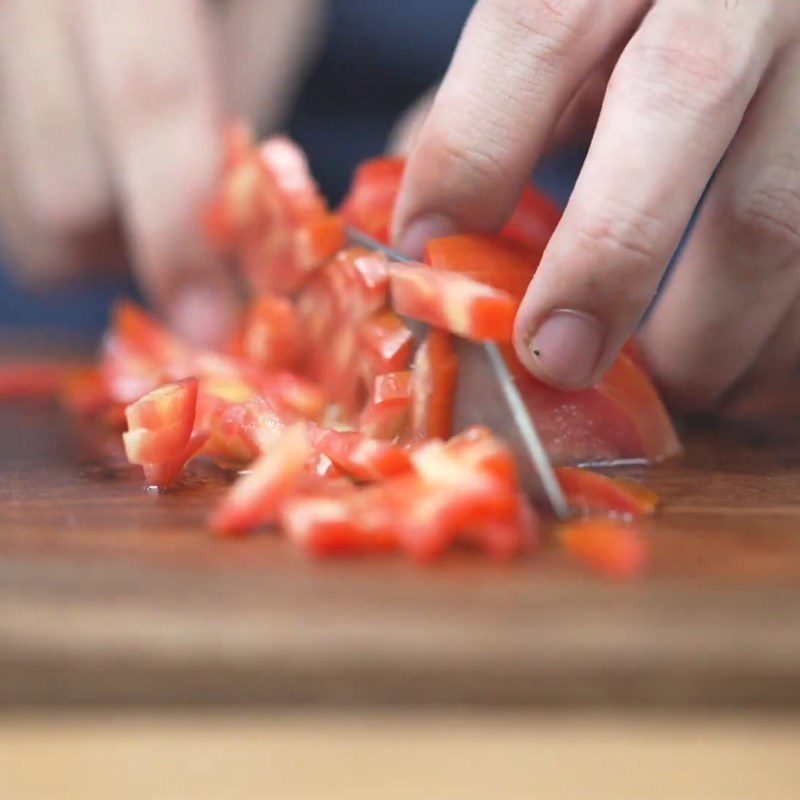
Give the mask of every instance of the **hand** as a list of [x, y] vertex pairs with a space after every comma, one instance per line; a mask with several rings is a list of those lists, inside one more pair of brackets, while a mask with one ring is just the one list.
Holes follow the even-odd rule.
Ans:
[[586, 91], [606, 63], [613, 66], [589, 153], [571, 199], [519, 310], [514, 341], [519, 355], [530, 370], [552, 384], [570, 388], [588, 387], [601, 377], [650, 304], [664, 272], [715, 169], [719, 168], [677, 269], [642, 333], [647, 359], [671, 398], [689, 408], [706, 408], [720, 401], [732, 388], [779, 379], [800, 364], [800, 2], [790, 0], [479, 0], [467, 25], [448, 72], [413, 146], [395, 220], [395, 239], [404, 250], [419, 253], [425, 239], [457, 230], [498, 229], [512, 210], [521, 189], [564, 114]]
[[221, 160], [222, 126], [227, 117], [241, 113], [269, 128], [279, 122], [320, 26], [323, 0], [8, 0], [0, 5], [0, 234], [16, 268], [29, 282], [46, 286], [90, 268], [120, 260], [125, 239], [140, 286], [186, 336], [210, 343], [222, 335], [236, 310], [233, 284], [218, 257], [209, 249], [200, 230], [201, 211], [209, 197]]

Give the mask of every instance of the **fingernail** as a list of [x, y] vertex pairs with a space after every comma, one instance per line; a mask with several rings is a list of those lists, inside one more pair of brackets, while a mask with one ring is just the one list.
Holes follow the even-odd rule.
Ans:
[[227, 295], [216, 287], [194, 286], [186, 289], [176, 297], [171, 307], [170, 319], [178, 334], [194, 343], [206, 346], [219, 346], [230, 332], [233, 322], [233, 313], [229, 305]]
[[529, 363], [535, 372], [548, 382], [567, 388], [581, 388], [589, 385], [601, 355], [604, 342], [603, 328], [598, 320], [591, 316], [571, 310], [557, 310], [545, 318], [528, 342]]
[[458, 231], [457, 226], [449, 218], [439, 214], [430, 214], [415, 218], [402, 230], [397, 239], [397, 247], [405, 255], [414, 259], [420, 260], [424, 257], [425, 247], [428, 240], [452, 235]]

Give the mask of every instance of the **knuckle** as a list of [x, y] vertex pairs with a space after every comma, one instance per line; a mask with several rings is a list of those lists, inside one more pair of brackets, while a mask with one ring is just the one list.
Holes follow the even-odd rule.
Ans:
[[137, 57], [130, 60], [121, 71], [118, 77], [117, 95], [121, 108], [126, 110], [126, 124], [135, 119], [146, 119], [171, 114], [186, 107], [187, 103], [195, 94], [196, 86], [190, 70], [182, 68], [168, 69], [159, 69], [155, 63], [150, 63]]
[[620, 63], [621, 78], [631, 93], [647, 106], [660, 108], [669, 114], [675, 107], [695, 112], [702, 112], [727, 106], [744, 92], [751, 80], [752, 48], [723, 26], [711, 26], [700, 22], [692, 15], [683, 17], [675, 15], [665, 19], [660, 24], [643, 28], [641, 35], [633, 39], [626, 57]]
[[794, 156], [776, 162], [763, 169], [755, 179], [741, 191], [728, 193], [725, 212], [729, 223], [734, 229], [736, 238], [753, 243], [760, 249], [766, 248], [781, 255], [776, 263], [797, 268], [800, 251], [800, 158]]

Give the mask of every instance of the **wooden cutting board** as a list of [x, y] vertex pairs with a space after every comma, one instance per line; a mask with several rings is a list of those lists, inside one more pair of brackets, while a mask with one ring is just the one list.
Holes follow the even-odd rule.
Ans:
[[313, 563], [276, 536], [263, 535], [239, 542], [214, 541], [203, 529], [204, 516], [224, 487], [224, 479], [210, 467], [193, 472], [183, 489], [159, 495], [142, 491], [138, 472], [108, 459], [101, 463], [82, 455], [69, 422], [45, 402], [0, 404], [0, 702], [7, 704], [235, 704], [239, 703], [547, 705], [712, 705], [798, 708], [800, 694], [800, 434], [789, 424], [769, 432], [740, 429], [695, 431], [687, 436], [687, 457], [648, 471], [645, 479], [663, 495], [664, 509], [649, 527], [653, 561], [647, 578], [619, 586], [586, 574], [553, 547], [525, 562], [499, 567], [463, 553], [434, 568], [419, 568], [398, 557]]

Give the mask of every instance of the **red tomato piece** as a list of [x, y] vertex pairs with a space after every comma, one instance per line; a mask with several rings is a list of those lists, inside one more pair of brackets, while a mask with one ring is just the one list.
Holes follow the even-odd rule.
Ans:
[[253, 464], [249, 473], [239, 478], [210, 519], [210, 526], [215, 532], [225, 535], [242, 534], [260, 525], [275, 522], [281, 505], [306, 475], [306, 466], [313, 453], [304, 424], [296, 424], [286, 429]]
[[541, 260], [541, 252], [493, 234], [462, 234], [430, 240], [426, 248], [426, 260], [433, 268], [456, 272], [493, 288], [507, 292], [519, 302], [522, 298]]
[[385, 244], [389, 245], [391, 221], [405, 166], [405, 158], [381, 157], [364, 162], [357, 168], [348, 194], [341, 207], [341, 212], [346, 222]]
[[539, 251], [543, 252], [561, 217], [561, 209], [546, 195], [536, 187], [528, 183], [524, 188], [517, 206], [512, 216], [503, 230], [503, 236], [512, 239]]
[[314, 449], [328, 456], [343, 472], [358, 480], [367, 481], [378, 481], [410, 470], [411, 462], [408, 453], [405, 449], [384, 440], [372, 438], [355, 431], [339, 431], [313, 425], [309, 426], [309, 437]]
[[409, 370], [378, 375], [374, 380], [372, 393], [359, 418], [359, 430], [366, 435], [381, 439], [391, 439], [401, 436], [408, 429], [413, 396], [413, 373]]
[[64, 383], [69, 379], [74, 369], [63, 364], [27, 362], [3, 363], [0, 367], [0, 399], [29, 398], [41, 397], [46, 398], [57, 396]]
[[122, 436], [129, 462], [143, 466], [147, 484], [162, 487], [171, 485], [178, 477], [183, 467], [204, 442], [205, 437], [199, 437], [191, 442], [196, 412], [198, 382], [192, 378], [159, 387], [125, 409], [128, 431]]
[[425, 266], [394, 265], [391, 270], [391, 291], [393, 307], [398, 313], [442, 328], [462, 337], [478, 341], [510, 341], [518, 303], [510, 294], [454, 272], [433, 269]]
[[346, 248], [325, 266], [325, 272], [340, 320], [354, 323], [384, 308], [388, 302], [389, 280], [388, 260], [384, 254], [361, 248]]
[[647, 374], [623, 353], [617, 359], [597, 386], [597, 391], [606, 397], [627, 413], [638, 433], [641, 440], [643, 453], [648, 460], [658, 462], [680, 453], [682, 449], [676, 432], [670, 417], [656, 389]]
[[559, 529], [559, 538], [566, 550], [594, 570], [609, 577], [621, 579], [635, 577], [641, 574], [646, 566], [647, 556], [647, 543], [638, 528], [631, 524], [619, 520], [591, 518], [566, 524]]
[[381, 374], [406, 370], [409, 366], [414, 344], [413, 333], [397, 314], [392, 311], [386, 310], [375, 314], [361, 323], [358, 329], [358, 340], [361, 356], [364, 361], [363, 373], [365, 378], [374, 378]]
[[256, 299], [249, 308], [242, 336], [242, 356], [265, 370], [271, 371], [290, 368], [295, 365], [302, 350], [301, 341], [301, 326], [299, 316], [293, 303], [284, 298], [266, 295]]
[[259, 392], [269, 400], [279, 409], [308, 420], [318, 421], [322, 418], [327, 406], [327, 398], [317, 385], [290, 371], [282, 371], [266, 378], [262, 381]]
[[215, 240], [232, 248], [239, 256], [254, 289], [259, 292], [288, 293], [300, 286], [314, 270], [344, 245], [344, 233], [341, 218], [330, 214], [309, 172], [306, 159], [299, 147], [285, 137], [274, 137], [257, 146], [249, 145], [240, 129], [229, 137], [229, 155], [217, 196], [206, 219], [209, 232]]
[[570, 506], [585, 512], [614, 512], [631, 516], [651, 514], [657, 506], [659, 499], [656, 493], [635, 482], [611, 477], [585, 469], [565, 467], [557, 467], [556, 473]]
[[411, 431], [415, 438], [448, 438], [452, 430], [453, 406], [458, 374], [458, 358], [455, 352], [450, 335], [438, 329], [432, 329], [420, 345], [414, 358], [413, 371], [411, 421]]

